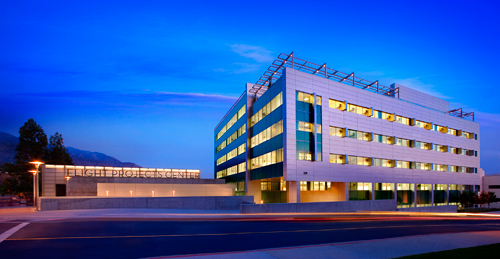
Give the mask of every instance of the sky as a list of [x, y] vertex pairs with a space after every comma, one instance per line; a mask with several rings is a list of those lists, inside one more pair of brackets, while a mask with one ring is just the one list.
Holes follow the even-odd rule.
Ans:
[[0, 130], [18, 136], [19, 127], [31, 117], [40, 124], [49, 136], [57, 132], [63, 135], [65, 145], [80, 149], [104, 153], [125, 162], [133, 162], [144, 167], [201, 169], [203, 178], [213, 178], [214, 128], [243, 91], [247, 81], [254, 84], [279, 54], [293, 52], [296, 57], [348, 73], [355, 71], [357, 76], [386, 85], [397, 83], [449, 100], [451, 108], [463, 108], [476, 113], [476, 121], [481, 124], [481, 166], [487, 174], [500, 173], [500, 92], [495, 80], [500, 70], [500, 21], [498, 17], [499, 1], [198, 1], [90, 1], [3, 1], [0, 5]]

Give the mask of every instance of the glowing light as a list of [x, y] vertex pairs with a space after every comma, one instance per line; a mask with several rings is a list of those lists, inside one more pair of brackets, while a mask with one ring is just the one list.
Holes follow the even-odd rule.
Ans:
[[37, 166], [38, 166], [42, 164], [44, 164], [44, 162], [38, 161], [33, 161], [28, 163], [33, 164]]
[[175, 192], [175, 190], [172, 191], [172, 195], [174, 198]]
[[36, 175], [38, 171], [36, 170], [32, 170], [28, 171], [30, 172], [34, 175]]
[[152, 197], [154, 197], [154, 191], [152, 191]]
[[71, 177], [70, 176], [66, 176], [65, 178], [68, 182]]
[[130, 191], [130, 196], [134, 195], [133, 194], [133, 191], [131, 189]]
[[262, 201], [261, 199], [260, 204], [263, 204], [263, 200]]
[[106, 191], [106, 196], [109, 196], [109, 191]]

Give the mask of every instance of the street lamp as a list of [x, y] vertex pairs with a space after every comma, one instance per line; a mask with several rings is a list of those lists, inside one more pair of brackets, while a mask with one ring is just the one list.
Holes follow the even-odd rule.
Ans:
[[29, 173], [30, 171], [33, 175], [33, 201], [32, 201], [33, 203], [33, 207], [35, 207], [35, 202], [36, 196], [35, 198], [36, 190], [36, 183], [35, 179], [37, 172], [37, 170], [30, 170]]
[[33, 161], [28, 163], [33, 164], [34, 164], [36, 168], [36, 173], [34, 173], [34, 175], [36, 178], [36, 182], [34, 182], [34, 183], [36, 187], [34, 189], [35, 193], [34, 198], [34, 206], [36, 203], [36, 199], [38, 198], [39, 194], [39, 178], [37, 173], [40, 165], [44, 164], [44, 162], [38, 161]]
[[66, 180], [66, 196], [68, 196], [68, 184], [70, 178], [71, 178], [69, 175], [63, 178], [67, 179]]

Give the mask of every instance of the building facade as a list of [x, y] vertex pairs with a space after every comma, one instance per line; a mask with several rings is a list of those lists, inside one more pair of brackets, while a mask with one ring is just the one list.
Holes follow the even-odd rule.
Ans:
[[283, 203], [395, 199], [400, 208], [409, 207], [456, 204], [458, 196], [462, 191], [478, 192], [481, 184], [480, 154], [479, 150], [480, 128], [474, 121], [474, 113], [465, 113], [460, 109], [450, 111], [448, 102], [404, 86], [395, 84], [388, 87], [356, 77], [353, 72], [349, 74], [293, 57], [295, 56], [281, 53], [255, 85], [247, 83], [245, 91], [214, 130], [214, 176], [234, 185], [236, 195], [253, 195], [256, 202], [271, 203]]

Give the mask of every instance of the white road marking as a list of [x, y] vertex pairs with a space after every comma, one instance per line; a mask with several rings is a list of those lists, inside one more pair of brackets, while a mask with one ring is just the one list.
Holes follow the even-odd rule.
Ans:
[[25, 226], [29, 224], [30, 223], [22, 223], [12, 228], [1, 234], [0, 235], [0, 243], [2, 242], [9, 237], [19, 230]]

